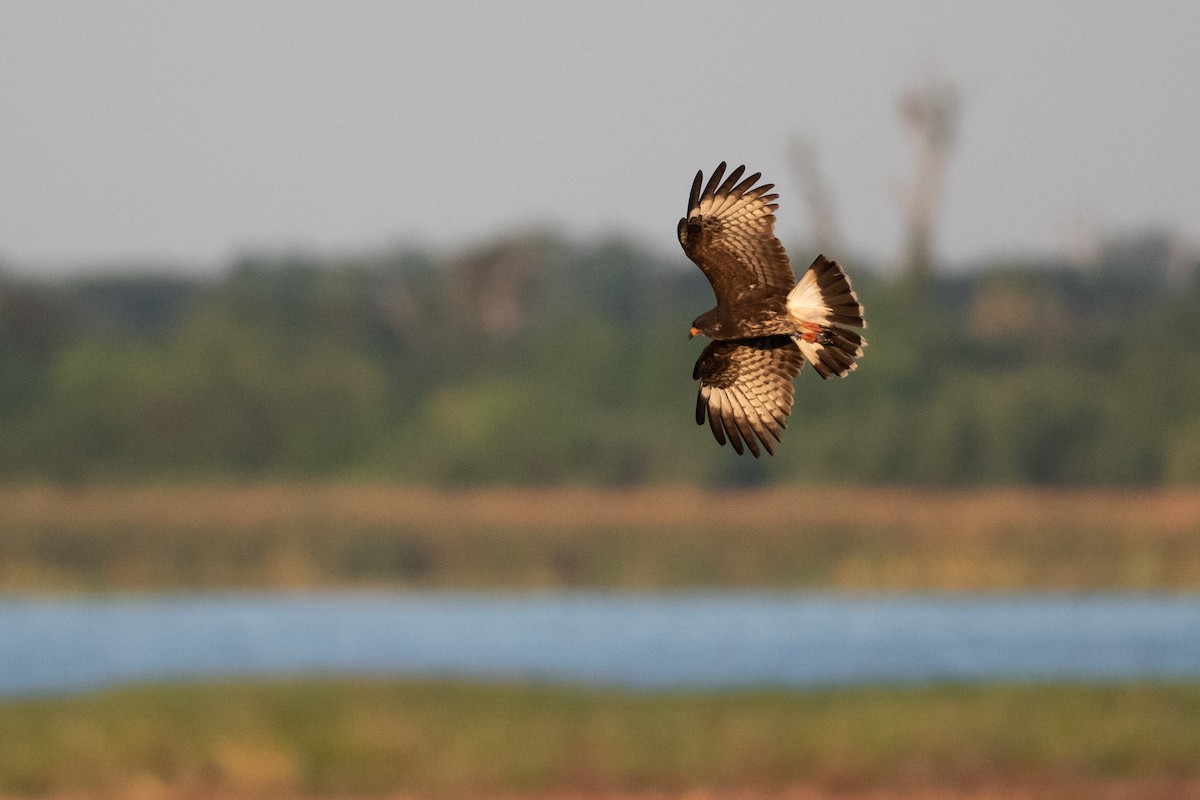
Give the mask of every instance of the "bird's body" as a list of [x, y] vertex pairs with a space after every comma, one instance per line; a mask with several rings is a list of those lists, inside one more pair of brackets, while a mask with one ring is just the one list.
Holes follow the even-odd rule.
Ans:
[[707, 419], [719, 444], [728, 440], [740, 455], [747, 446], [755, 457], [760, 456], [760, 445], [774, 455], [774, 441], [779, 441], [794, 401], [793, 381], [808, 360], [822, 377], [843, 376], [854, 370], [866, 342], [853, 328], [865, 328], [862, 307], [839, 265], [819, 255], [797, 283], [784, 247], [774, 235], [775, 194], [767, 194], [772, 184], [754, 187], [758, 173], [741, 180], [745, 167], [738, 167], [722, 182], [726, 165], [722, 162], [702, 188], [703, 174], [698, 171], [689, 196], [688, 215], [679, 221], [677, 233], [685, 254], [701, 268], [713, 287], [718, 305], [693, 321], [692, 335], [703, 334], [713, 339], [696, 363], [692, 376], [700, 381], [696, 413], [699, 425]]

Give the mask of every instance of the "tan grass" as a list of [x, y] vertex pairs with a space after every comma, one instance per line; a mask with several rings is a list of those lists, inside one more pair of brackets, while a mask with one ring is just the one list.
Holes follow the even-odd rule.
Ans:
[[[1200, 780], [1146, 778], [1101, 780], [1066, 776], [1032, 777], [993, 778], [970, 785], [943, 786], [936, 783], [877, 789], [836, 788], [815, 784], [797, 785], [780, 789], [696, 789], [668, 792], [655, 791], [625, 792], [586, 790], [545, 793], [470, 793], [458, 796], [457, 800], [1200, 800]], [[446, 800], [443, 794], [428, 795], [407, 793], [375, 795], [312, 795], [301, 793], [274, 794], [214, 792], [177, 787], [146, 776], [136, 776], [116, 791], [58, 793], [38, 796], [39, 800], [242, 800], [266, 797], [285, 797], [300, 800]], [[20, 796], [0, 794], [0, 800], [28, 800]]]
[[1113, 489], [1052, 490], [1027, 488], [949, 491], [894, 488], [800, 486], [757, 490], [709, 490], [692, 487], [663, 487], [616, 490], [581, 488], [498, 488], [453, 490], [394, 486], [327, 484], [263, 484], [259, 485], [144, 487], [109, 486], [70, 488], [41, 485], [0, 488], [0, 517], [6, 524], [49, 525], [142, 526], [248, 528], [327, 519], [354, 524], [445, 528], [504, 527], [565, 530], [632, 527], [788, 530], [816, 524], [900, 528], [925, 536], [955, 537], [979, 535], [1010, 528], [1097, 527], [1159, 537], [1181, 536], [1200, 532], [1200, 489], [1119, 490]]
[[1149, 491], [1010, 489], [949, 491], [885, 488], [795, 486], [743, 491], [666, 487], [621, 490], [585, 488], [441, 489], [375, 485], [277, 483], [256, 485], [0, 487], [0, 589], [14, 590], [352, 586], [507, 587], [605, 586], [635, 588], [698, 586], [824, 587], [854, 590], [1200, 589], [1200, 490], [1160, 489]]
[[412, 797], [664, 800], [689, 798], [842, 797], [1188, 797], [1200, 787], [1200, 687], [1193, 684], [969, 686], [657, 694], [519, 684], [315, 680], [131, 687], [75, 697], [16, 700], [0, 704], [0, 791], [26, 790], [55, 798], [74, 790], [95, 797], [318, 797], [342, 791], [349, 800], [408, 791]]

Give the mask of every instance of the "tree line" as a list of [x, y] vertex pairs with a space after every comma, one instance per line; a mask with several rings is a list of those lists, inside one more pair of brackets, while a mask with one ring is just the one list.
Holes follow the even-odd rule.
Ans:
[[776, 459], [739, 458], [694, 424], [691, 367], [703, 344], [686, 337], [690, 320], [713, 304], [708, 284], [684, 258], [660, 257], [619, 239], [585, 244], [532, 234], [449, 255], [403, 250], [372, 256], [267, 255], [243, 258], [217, 277], [165, 277], [168, 273], [80, 276], [51, 281], [0, 273], [0, 480], [78, 482], [317, 478], [447, 484], [512, 484], [691, 482], [730, 484], [797, 481], [828, 483], [1103, 485], [1200, 484], [1200, 271], [1193, 262], [1161, 270], [1154, 237], [1116, 243], [1088, 270], [1041, 259], [999, 259], [950, 276], [904, 281], [855, 263], [846, 263], [867, 310], [869, 344], [859, 370], [844, 380], [822, 381], [809, 369], [798, 379], [796, 408]]

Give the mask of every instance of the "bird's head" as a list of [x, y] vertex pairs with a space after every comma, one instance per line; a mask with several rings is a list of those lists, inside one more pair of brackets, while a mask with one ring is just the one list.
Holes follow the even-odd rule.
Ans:
[[693, 321], [690, 332], [690, 337], [702, 334], [714, 339], [719, 338], [723, 330], [721, 319], [715, 314], [716, 308], [698, 317]]

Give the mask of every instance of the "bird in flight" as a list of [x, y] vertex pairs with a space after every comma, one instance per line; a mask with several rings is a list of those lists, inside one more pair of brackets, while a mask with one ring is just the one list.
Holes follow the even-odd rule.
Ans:
[[698, 171], [690, 191], [687, 215], [678, 222], [678, 237], [685, 253], [707, 275], [718, 304], [692, 322], [691, 335], [704, 334], [712, 339], [695, 364], [692, 377], [700, 381], [696, 409], [697, 425], [707, 420], [717, 441], [723, 445], [728, 441], [740, 456], [746, 447], [757, 458], [763, 449], [773, 456], [794, 403], [794, 380], [807, 360], [822, 378], [845, 376], [855, 369], [867, 341], [852, 328], [865, 328], [863, 308], [839, 264], [819, 254], [797, 282], [784, 247], [774, 234], [777, 194], [768, 194], [774, 184], [756, 185], [760, 172], [742, 179], [746, 167], [740, 165], [722, 181], [727, 166], [723, 161], [704, 184], [702, 171]]

